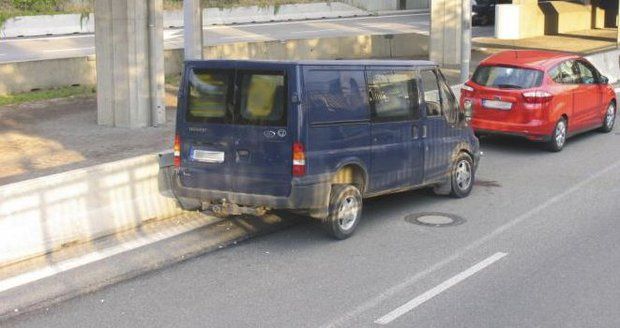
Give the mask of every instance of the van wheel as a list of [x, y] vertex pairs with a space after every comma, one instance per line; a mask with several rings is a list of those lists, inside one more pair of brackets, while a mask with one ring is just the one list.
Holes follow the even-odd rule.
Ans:
[[561, 118], [556, 124], [550, 139], [547, 145], [548, 150], [552, 152], [558, 152], [562, 150], [566, 142], [567, 136], [567, 122], [565, 118]]
[[451, 171], [451, 196], [457, 198], [463, 198], [468, 196], [471, 192], [473, 188], [475, 177], [474, 164], [471, 156], [466, 153], [460, 153], [454, 162]]
[[352, 185], [340, 185], [333, 185], [331, 190], [329, 206], [329, 213], [323, 224], [327, 232], [335, 238], [342, 240], [347, 238], [352, 235], [360, 220], [362, 212], [362, 197], [358, 188]]
[[601, 126], [600, 131], [604, 133], [608, 133], [612, 131], [613, 130], [616, 118], [616, 107], [614, 103], [610, 103], [607, 109], [604, 119], [602, 127]]

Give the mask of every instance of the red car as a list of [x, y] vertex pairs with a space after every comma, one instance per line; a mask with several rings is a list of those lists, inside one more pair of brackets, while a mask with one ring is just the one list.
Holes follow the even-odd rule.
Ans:
[[584, 58], [570, 54], [542, 51], [505, 51], [493, 55], [484, 60], [476, 70], [472, 78], [462, 87], [461, 98], [461, 106], [472, 113], [472, 126], [477, 134], [499, 134], [521, 136], [530, 140], [546, 142], [551, 151], [561, 151], [567, 138], [578, 133], [599, 128], [603, 132], [610, 132], [614, 126], [616, 114], [616, 97], [615, 92], [608, 79]]

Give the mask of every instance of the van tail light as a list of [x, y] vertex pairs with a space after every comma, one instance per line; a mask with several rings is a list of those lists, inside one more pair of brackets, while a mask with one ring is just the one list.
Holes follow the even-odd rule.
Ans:
[[304, 176], [306, 172], [306, 162], [305, 149], [302, 143], [296, 141], [293, 145], [293, 165], [292, 170], [293, 176], [297, 177]]
[[526, 102], [536, 104], [544, 104], [548, 103], [552, 100], [553, 96], [551, 93], [544, 91], [528, 91], [530, 92], [525, 92], [522, 94]]
[[175, 135], [174, 146], [174, 166], [178, 169], [181, 165], [181, 139], [179, 134]]

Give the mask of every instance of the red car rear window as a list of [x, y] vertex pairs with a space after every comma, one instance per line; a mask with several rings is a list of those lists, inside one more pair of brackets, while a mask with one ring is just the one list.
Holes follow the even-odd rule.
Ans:
[[506, 89], [527, 89], [537, 87], [542, 84], [543, 76], [543, 72], [533, 69], [519, 68], [504, 66], [479, 66], [473, 76], [472, 81], [482, 86]]

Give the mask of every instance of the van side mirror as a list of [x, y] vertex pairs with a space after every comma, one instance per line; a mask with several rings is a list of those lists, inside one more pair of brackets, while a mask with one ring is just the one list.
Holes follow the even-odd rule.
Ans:
[[463, 120], [464, 120], [469, 123], [472, 119], [473, 113], [473, 102], [470, 100], [468, 99], [463, 102], [463, 109], [464, 111], [462, 112], [463, 118], [462, 116]]
[[599, 82], [601, 83], [599, 84], [609, 84], [609, 78], [605, 76], [602, 76], [601, 74], [600, 78]]

